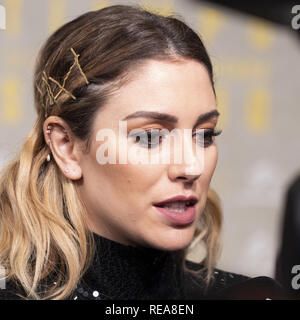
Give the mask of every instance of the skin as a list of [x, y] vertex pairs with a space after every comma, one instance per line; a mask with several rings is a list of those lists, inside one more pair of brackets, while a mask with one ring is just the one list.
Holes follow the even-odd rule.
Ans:
[[[186, 174], [186, 170], [199, 165], [200, 159], [196, 157], [194, 150], [196, 143], [195, 137], [189, 136], [192, 142], [191, 157], [193, 162], [176, 164], [172, 162], [168, 164], [111, 164], [99, 165], [96, 156], [97, 150], [103, 142], [95, 140], [98, 130], [106, 128], [113, 129], [118, 137], [118, 122], [130, 114], [140, 110], [164, 112], [178, 117], [178, 123], [174, 124], [151, 119], [138, 118], [127, 120], [127, 131], [138, 128], [146, 130], [153, 129], [192, 129], [198, 116], [216, 109], [216, 102], [209, 76], [204, 66], [200, 63], [193, 60], [183, 60], [179, 63], [153, 60], [148, 60], [135, 74], [133, 80], [126, 84], [113, 95], [103, 109], [99, 110], [95, 119], [93, 130], [93, 139], [90, 152], [84, 155], [80, 150], [80, 142], [72, 134], [67, 124], [59, 117], [51, 116], [44, 122], [44, 133], [47, 138], [46, 130], [49, 124], [53, 126], [51, 134], [51, 150], [57, 164], [67, 178], [76, 181], [80, 195], [87, 209], [88, 215], [87, 219], [90, 229], [94, 232], [112, 240], [128, 245], [151, 247], [164, 250], [177, 250], [187, 247], [192, 241], [197, 221], [205, 206], [210, 182], [217, 163], [218, 153], [215, 137], [211, 146], [204, 148], [204, 170], [200, 173]], [[173, 224], [155, 210], [152, 203], [159, 202], [177, 195], [196, 195], [200, 201], [196, 204], [197, 216], [194, 222], [183, 226]], [[217, 124], [217, 117], [200, 125], [195, 129], [214, 129]], [[145, 154], [148, 150], [136, 144], [135, 147]], [[129, 146], [135, 145], [131, 137], [127, 138]], [[69, 169], [69, 173], [64, 172], [65, 167]]]

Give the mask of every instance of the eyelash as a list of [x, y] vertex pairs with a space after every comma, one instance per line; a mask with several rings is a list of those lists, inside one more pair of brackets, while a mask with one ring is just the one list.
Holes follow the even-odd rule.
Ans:
[[[160, 133], [161, 130], [157, 129], [152, 129], [150, 130], [146, 130], [143, 132], [139, 132], [131, 135], [130, 137], [134, 138], [135, 142], [142, 146], [142, 147], [146, 147], [149, 149], [154, 148], [159, 145], [157, 144], [159, 143], [154, 143], [151, 145], [151, 130], [153, 135], [154, 132], [155, 136], [152, 140], [155, 142], [157, 139], [157, 137], [164, 139], [165, 138], [165, 134]], [[204, 132], [204, 148], [208, 147], [213, 144], [213, 140], [212, 138], [221, 134], [222, 130], [209, 129], [205, 129]], [[147, 143], [139, 143], [141, 142], [143, 137], [141, 137], [142, 133], [146, 132], [147, 136]], [[192, 136], [196, 136], [200, 135], [200, 133], [197, 133]], [[137, 136], [141, 140], [137, 141], [136, 141]], [[209, 138], [209, 141], [206, 141], [206, 138]]]
[[[222, 130], [210, 129], [205, 129], [204, 132], [204, 146], [205, 148], [208, 147], [213, 144], [213, 139], [211, 139], [215, 136], [217, 136], [221, 134], [222, 132]], [[208, 137], [210, 139], [208, 143], [206, 143], [205, 139]], [[201, 134], [199, 133], [195, 135], [197, 135], [197, 136]]]

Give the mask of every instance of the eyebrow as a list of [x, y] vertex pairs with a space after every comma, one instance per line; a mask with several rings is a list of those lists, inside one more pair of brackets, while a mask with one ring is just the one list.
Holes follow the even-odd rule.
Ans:
[[[177, 123], [179, 119], [175, 116], [169, 114], [157, 112], [149, 111], [137, 111], [125, 117], [123, 120], [125, 120], [137, 118], [148, 118], [153, 119], [170, 122], [171, 123]], [[216, 110], [218, 109], [215, 109], [211, 111], [210, 112], [199, 115], [197, 119], [193, 128], [193, 129], [199, 125], [208, 121], [214, 118], [219, 118], [217, 117], [221, 114]]]

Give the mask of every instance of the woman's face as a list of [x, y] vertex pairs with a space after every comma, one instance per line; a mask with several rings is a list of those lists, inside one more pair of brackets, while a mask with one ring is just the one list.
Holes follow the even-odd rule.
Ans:
[[[217, 123], [217, 116], [212, 117], [199, 124], [193, 129], [199, 116], [216, 110], [216, 102], [211, 83], [207, 71], [203, 65], [193, 60], [185, 60], [180, 63], [165, 62], [153, 60], [148, 60], [138, 72], [134, 75], [134, 79], [122, 87], [96, 115], [93, 130], [93, 140], [90, 153], [85, 155], [81, 155], [79, 163], [83, 178], [79, 186], [80, 194], [88, 210], [88, 222], [92, 231], [103, 236], [121, 243], [136, 246], [141, 245], [166, 250], [177, 250], [188, 246], [192, 240], [198, 218], [205, 206], [209, 186], [217, 161], [217, 147], [214, 138], [206, 138], [207, 141], [212, 140], [212, 144], [204, 148], [204, 158], [199, 157], [195, 151], [197, 139], [194, 134], [196, 129], [214, 129]], [[150, 153], [151, 145], [145, 144], [145, 139], [140, 140], [127, 136], [131, 130], [136, 129], [148, 130], [153, 129], [166, 129], [170, 131], [176, 128], [183, 134], [183, 129], [192, 129], [191, 133], [183, 143], [189, 141], [190, 161], [184, 160], [180, 163], [176, 163], [171, 159], [170, 163], [133, 163], [127, 159], [126, 164], [119, 164], [120, 154], [118, 139], [123, 138], [122, 146], [127, 142], [127, 151], [130, 147], [143, 158]], [[179, 223], [172, 221], [159, 211], [153, 204], [178, 195], [195, 196], [199, 199], [196, 208], [196, 218], [192, 221], [185, 223]], [[154, 112], [166, 114], [177, 118], [177, 122], [170, 122], [166, 119], [158, 119], [150, 117], [132, 117], [127, 119], [127, 132], [119, 134], [119, 121], [139, 111]], [[116, 151], [116, 163], [99, 164], [99, 147], [103, 147], [105, 142], [108, 149]], [[111, 140], [97, 141], [96, 136], [104, 129], [111, 129], [117, 139], [116, 144]], [[153, 147], [152, 152], [157, 155], [161, 154], [160, 147], [164, 140], [160, 140], [159, 144]], [[177, 146], [171, 143], [171, 155]], [[201, 165], [200, 161], [204, 166], [201, 172]]]

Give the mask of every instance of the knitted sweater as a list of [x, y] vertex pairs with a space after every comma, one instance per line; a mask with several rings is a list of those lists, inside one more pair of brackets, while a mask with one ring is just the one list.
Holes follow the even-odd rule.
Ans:
[[[188, 268], [194, 270], [203, 270], [203, 274], [198, 276], [183, 270], [180, 255], [181, 251], [165, 251], [153, 248], [128, 246], [103, 237], [94, 233], [97, 250], [92, 264], [78, 283], [77, 287], [67, 299], [76, 300], [146, 300], [157, 299], [161, 300], [214, 299], [276, 299], [281, 297], [281, 287], [277, 282], [267, 277], [258, 277], [254, 278], [218, 269], [214, 269], [212, 282], [206, 291], [203, 278], [205, 274], [203, 265], [187, 260], [185, 262]], [[18, 293], [25, 294], [21, 287], [10, 281], [6, 285], [5, 289], [0, 290], [0, 300], [20, 299]]]

